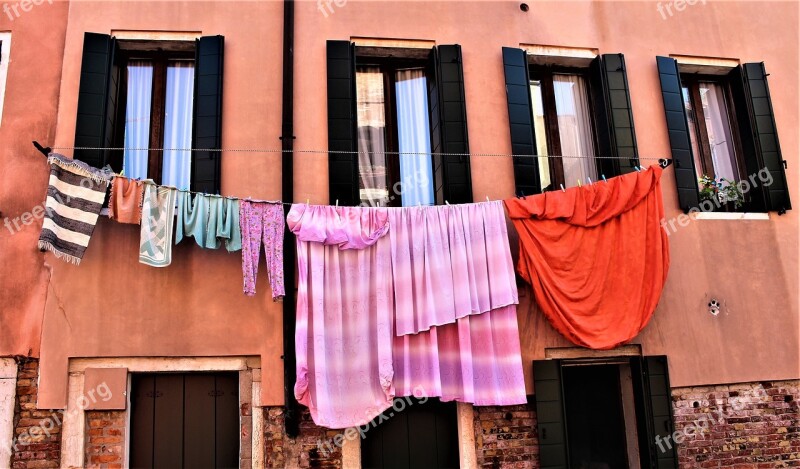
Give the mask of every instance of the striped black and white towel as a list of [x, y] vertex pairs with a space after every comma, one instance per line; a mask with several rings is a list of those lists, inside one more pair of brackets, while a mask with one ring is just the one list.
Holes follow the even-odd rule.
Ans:
[[79, 265], [84, 254], [101, 210], [112, 175], [110, 171], [100, 170], [80, 161], [67, 158], [60, 154], [52, 153], [47, 158], [51, 167], [45, 207], [46, 212], [38, 244], [40, 251], [50, 250], [57, 258]]

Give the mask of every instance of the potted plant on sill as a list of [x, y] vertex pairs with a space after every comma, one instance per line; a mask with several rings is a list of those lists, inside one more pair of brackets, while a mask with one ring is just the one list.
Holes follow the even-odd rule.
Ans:
[[726, 178], [722, 178], [716, 179], [707, 175], [703, 175], [698, 181], [700, 188], [700, 198], [701, 202], [707, 200], [711, 201], [714, 207], [714, 211], [731, 212], [738, 211], [744, 204], [745, 200], [744, 195], [739, 186], [733, 181]]

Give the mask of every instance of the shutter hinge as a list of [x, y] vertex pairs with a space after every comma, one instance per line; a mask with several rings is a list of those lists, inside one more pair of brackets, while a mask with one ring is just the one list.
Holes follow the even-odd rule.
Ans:
[[788, 169], [788, 161], [786, 160], [782, 160], [782, 161], [784, 168], [784, 169]]
[[787, 211], [785, 207], [781, 207], [777, 212], [779, 216], [782, 215], [786, 214]]

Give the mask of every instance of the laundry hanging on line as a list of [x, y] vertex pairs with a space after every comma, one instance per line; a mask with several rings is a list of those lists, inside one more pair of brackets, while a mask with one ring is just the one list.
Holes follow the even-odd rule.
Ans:
[[172, 254], [172, 241], [175, 219], [175, 207], [177, 195], [177, 189], [163, 186], [158, 186], [149, 182], [145, 182], [140, 233], [140, 245], [139, 262], [154, 267], [166, 267], [170, 265]]
[[391, 405], [395, 396], [421, 395], [484, 405], [512, 405], [526, 402], [516, 315], [517, 291], [501, 202], [449, 206], [392, 208], [370, 208], [293, 205], [286, 220], [296, 238], [298, 254], [298, 293], [296, 323], [297, 380], [294, 393], [299, 402], [309, 407], [315, 424], [331, 428], [343, 428], [367, 423]]
[[669, 251], [668, 238], [660, 223], [665, 215], [660, 187], [661, 167], [652, 166], [645, 170], [616, 177], [589, 185], [504, 201], [509, 215], [519, 235], [520, 254], [517, 272], [532, 286], [536, 301], [554, 328], [574, 344], [594, 349], [610, 349], [630, 341], [647, 325], [657, 305], [666, 280], [669, 267]]
[[52, 153], [46, 158], [51, 167], [45, 206], [45, 215], [38, 243], [39, 250], [50, 251], [58, 258], [76, 264], [80, 263], [88, 246], [103, 204], [108, 186], [113, 175], [110, 171], [94, 168], [80, 161], [70, 159], [56, 153]]
[[200, 194], [194, 195], [187, 191], [179, 191], [177, 198], [177, 215], [175, 241], [176, 245], [182, 241], [185, 236], [194, 238], [199, 247], [210, 249], [218, 249], [224, 242], [227, 252], [234, 252], [241, 249], [241, 238], [239, 208], [239, 200], [216, 195]]
[[108, 209], [108, 217], [120, 223], [133, 224], [141, 224], [141, 217], [142, 205], [144, 194], [144, 182], [120, 176], [113, 177], [111, 185]]

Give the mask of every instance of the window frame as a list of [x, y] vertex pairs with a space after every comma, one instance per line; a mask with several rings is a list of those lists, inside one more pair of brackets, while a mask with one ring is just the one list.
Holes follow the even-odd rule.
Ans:
[[[356, 76], [358, 72], [358, 67], [367, 66], [373, 66], [378, 67], [383, 75], [384, 91], [385, 140], [386, 176], [386, 181], [389, 197], [382, 206], [397, 207], [402, 207], [402, 197], [392, 194], [393, 189], [397, 183], [401, 182], [399, 146], [399, 130], [397, 120], [396, 85], [396, 72], [403, 69], [418, 68], [425, 71], [426, 80], [430, 79], [427, 69], [427, 63], [425, 59], [418, 58], [383, 56], [377, 56], [360, 54], [357, 46], [355, 55]], [[430, 97], [426, 96], [428, 109], [430, 109]], [[433, 175], [433, 162], [431, 154], [431, 169]], [[355, 95], [356, 104], [359, 96]], [[359, 176], [359, 191], [361, 185]]]
[[[124, 147], [127, 104], [127, 92], [128, 74], [127, 67], [130, 60], [151, 60], [153, 65], [153, 88], [151, 92], [150, 126], [148, 160], [148, 179], [161, 182], [163, 163], [163, 151], [155, 149], [163, 147], [166, 100], [167, 68], [170, 61], [175, 60], [190, 60], [195, 63], [195, 43], [191, 42], [191, 50], [174, 50], [159, 44], [165, 41], [137, 41], [136, 44], [152, 45], [153, 49], [127, 49], [121, 48], [119, 52], [120, 76], [120, 82], [118, 100], [117, 113], [115, 122], [119, 123], [114, 130], [114, 147]], [[119, 161], [124, 161], [124, 153]], [[193, 102], [193, 114], [196, 103]]]
[[0, 32], [0, 125], [2, 125], [2, 121], [5, 95], [8, 72], [10, 61], [10, 49], [12, 36], [12, 32]]
[[[702, 74], [681, 74], [681, 85], [689, 90], [689, 96], [695, 117], [694, 129], [697, 136], [698, 158], [702, 165], [702, 174], [714, 175], [715, 172], [705, 119], [699, 88], [700, 83], [712, 83], [721, 87], [724, 95], [724, 101], [727, 112], [726, 118], [730, 127], [733, 142], [734, 156], [737, 166], [738, 182], [748, 177], [743, 171], [745, 164], [743, 157], [743, 150], [740, 133], [736, 117], [736, 109], [732, 97], [732, 92], [730, 88], [730, 82], [725, 76]], [[693, 125], [688, 120], [686, 125]]]
[[[550, 174], [552, 190], [566, 184], [561, 153], [560, 132], [558, 126], [558, 118], [554, 91], [553, 76], [559, 74], [577, 75], [582, 77], [585, 81], [589, 107], [588, 111], [592, 129], [591, 135], [594, 148], [598, 148], [599, 140], [596, 116], [595, 89], [593, 89], [589, 67], [584, 67], [557, 65], [547, 65], [529, 64], [529, 77], [531, 82], [539, 80], [542, 93], [542, 106], [545, 120], [548, 167]], [[596, 174], [588, 176], [597, 178]], [[546, 188], [542, 188], [543, 193]]]

